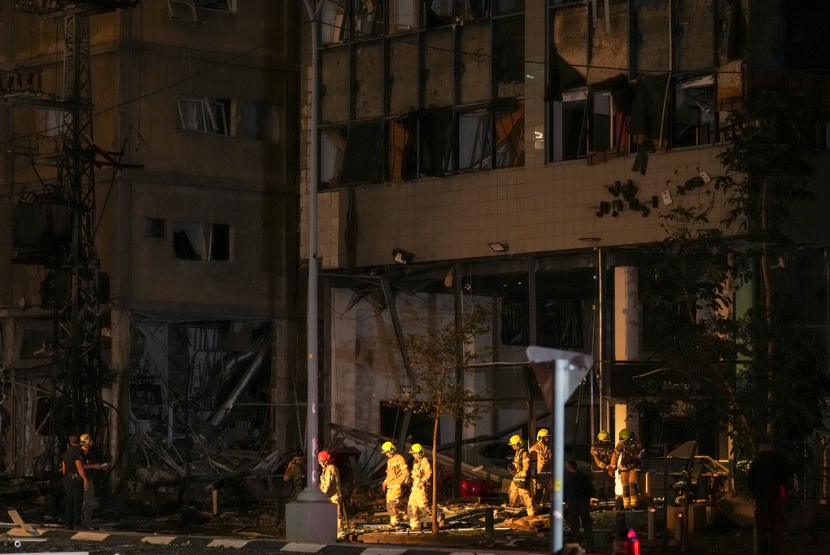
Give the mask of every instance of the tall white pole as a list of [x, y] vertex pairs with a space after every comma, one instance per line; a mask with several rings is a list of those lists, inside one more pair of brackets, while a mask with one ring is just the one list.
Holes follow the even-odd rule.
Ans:
[[295, 502], [286, 504], [286, 539], [293, 542], [314, 543], [328, 543], [334, 541], [337, 535], [337, 507], [319, 490], [318, 441], [318, 328], [317, 199], [318, 170], [319, 78], [320, 69], [319, 50], [319, 18], [324, 0], [319, 0], [315, 8], [313, 0], [303, 0], [311, 24], [311, 78], [309, 83], [311, 100], [308, 182], [308, 252], [309, 268], [307, 296], [307, 405], [306, 424], [307, 486], [300, 492]]

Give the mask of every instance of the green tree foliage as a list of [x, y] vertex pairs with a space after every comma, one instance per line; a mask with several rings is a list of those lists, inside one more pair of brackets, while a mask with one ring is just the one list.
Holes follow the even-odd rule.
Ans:
[[[487, 391], [472, 391], [464, 387], [463, 380], [458, 380], [457, 375], [476, 371], [471, 366], [489, 353], [490, 349], [476, 349], [472, 347], [474, 338], [490, 332], [493, 315], [492, 310], [478, 303], [470, 303], [458, 323], [454, 320], [405, 335], [402, 347], [407, 352], [410, 359], [410, 368], [402, 370], [402, 378], [410, 380], [410, 388], [399, 392], [394, 403], [404, 409], [433, 418], [434, 423], [432, 447], [432, 467], [435, 471], [439, 424], [441, 418], [460, 419], [467, 425], [475, 422], [486, 410]], [[438, 484], [434, 484], [432, 496], [433, 533], [438, 534], [437, 511], [437, 496]]]
[[[748, 97], [742, 110], [733, 113], [730, 121], [737, 133], [719, 158], [727, 171], [712, 182], [726, 193], [728, 212], [722, 223], [743, 230], [741, 243], [727, 241], [719, 230], [706, 227], [708, 213], [682, 209], [670, 212], [665, 219], [668, 238], [649, 249], [652, 263], [643, 274], [644, 301], [662, 331], [662, 341], [652, 356], [665, 364], [667, 375], [687, 385], [663, 396], [662, 411], [680, 405], [691, 408], [692, 418], [729, 420], [738, 455], [749, 459], [759, 438], [769, 436], [803, 473], [809, 471], [811, 436], [822, 427], [824, 399], [830, 390], [830, 381], [819, 366], [821, 352], [803, 322], [784, 280], [774, 279], [771, 260], [793, 244], [786, 232], [794, 203], [814, 199], [809, 187], [816, 142], [816, 121], [804, 96], [769, 89]], [[746, 280], [750, 270], [759, 293], [755, 306], [739, 319], [722, 316], [729, 304], [726, 280]]]

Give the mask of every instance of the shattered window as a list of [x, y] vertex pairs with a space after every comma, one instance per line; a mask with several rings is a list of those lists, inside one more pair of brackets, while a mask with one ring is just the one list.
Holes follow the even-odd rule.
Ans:
[[716, 140], [717, 134], [717, 125], [716, 92], [713, 74], [678, 82], [675, 91], [674, 113], [672, 147], [679, 147], [713, 144]]
[[324, 86], [322, 91], [321, 112], [321, 120], [325, 123], [336, 123], [348, 121], [350, 116], [349, 105], [351, 97], [350, 88], [349, 53], [348, 46], [325, 50], [321, 53], [322, 79]]
[[350, 17], [347, 17], [347, 7], [349, 0], [327, 0], [322, 8], [321, 17], [321, 44], [325, 45], [339, 43], [349, 39]]
[[494, 112], [495, 128], [495, 151], [496, 167], [516, 167], [524, 165], [524, 101], [516, 101], [513, 106], [501, 106]]
[[245, 139], [268, 142], [280, 142], [281, 131], [280, 120], [280, 107], [272, 104], [251, 101], [247, 101], [242, 104], [242, 135]]
[[425, 0], [426, 4], [426, 11], [425, 28], [433, 28], [448, 25], [453, 22], [452, 0]]
[[207, 260], [205, 239], [202, 224], [197, 222], [189, 222], [175, 221], [173, 229], [173, 242], [175, 255], [179, 260], [200, 261]]
[[382, 5], [382, 0], [353, 0], [355, 4], [354, 10], [355, 30], [357, 37], [369, 35], [372, 36], [379, 36], [383, 35], [384, 19]]
[[334, 187], [340, 184], [341, 171], [345, 154], [346, 144], [346, 138], [348, 134], [348, 128], [344, 126], [333, 128], [329, 128], [321, 130], [320, 139], [320, 183]]
[[460, 64], [460, 104], [472, 104], [490, 100], [491, 67], [492, 61], [490, 46], [490, 25], [467, 25], [461, 28], [460, 37], [461, 49], [459, 54]]
[[615, 136], [615, 127], [618, 122], [610, 93], [602, 91], [594, 91], [590, 92], [582, 90], [562, 93], [562, 100], [554, 103], [551, 111], [552, 123], [552, 157], [554, 161], [568, 160], [587, 156], [594, 153], [606, 151], [615, 147], [617, 140]]
[[403, 115], [416, 111], [419, 105], [420, 74], [412, 68], [413, 60], [419, 60], [419, 45], [417, 37], [408, 36], [390, 42], [389, 110], [390, 115]]
[[497, 20], [493, 26], [493, 77], [496, 82], [498, 98], [519, 97], [524, 96], [524, 79], [525, 75], [524, 58], [524, 17]]
[[387, 180], [409, 180], [417, 177], [417, 156], [415, 138], [417, 134], [417, 119], [413, 117], [398, 119], [388, 121], [387, 144]]
[[332, 187], [350, 184], [405, 180], [426, 176], [444, 176], [447, 172], [488, 170], [498, 167], [516, 167], [524, 164], [524, 139], [525, 23], [521, 14], [526, 2], [519, 0], [324, 0], [322, 14], [323, 46], [320, 50], [321, 66], [320, 184]]
[[231, 110], [231, 101], [226, 99], [218, 99], [205, 97], [179, 96], [178, 105], [181, 128], [187, 131], [223, 135], [227, 136], [231, 135], [231, 126], [230, 122]]
[[381, 117], [383, 113], [383, 45], [379, 40], [371, 43], [358, 46], [355, 50], [355, 59], [356, 69], [354, 99], [354, 117], [360, 119]]
[[424, 102], [426, 108], [448, 106], [453, 104], [454, 68], [453, 58], [454, 50], [453, 32], [450, 30], [427, 33], [425, 40], [425, 55]]
[[231, 242], [230, 237], [230, 226], [225, 224], [208, 224], [210, 250], [209, 248], [210, 260], [215, 261], [230, 261]]
[[29, 319], [24, 321], [21, 326], [22, 338], [20, 342], [19, 353], [18, 357], [21, 359], [27, 359], [46, 358], [50, 356], [54, 339], [54, 330], [52, 321], [44, 320]]
[[157, 218], [145, 218], [145, 229], [144, 238], [162, 238], [166, 237], [166, 220]]
[[389, 25], [389, 33], [393, 34], [413, 31], [418, 29], [418, 13], [422, 0], [386, 0], [387, 10]]
[[230, 226], [226, 224], [204, 224], [197, 222], [175, 221], [173, 228], [173, 242], [175, 255], [178, 259], [192, 261], [226, 261], [230, 260], [231, 244]]
[[447, 160], [447, 171], [460, 170], [458, 171], [490, 169], [492, 165], [492, 136], [491, 113], [486, 109], [475, 109], [458, 113], [456, 118], [452, 136], [452, 147]]
[[380, 152], [384, 125], [383, 119], [369, 121], [355, 122], [350, 125], [346, 145], [344, 162], [342, 166], [341, 184], [355, 184], [375, 182], [381, 178], [380, 163], [382, 159]]

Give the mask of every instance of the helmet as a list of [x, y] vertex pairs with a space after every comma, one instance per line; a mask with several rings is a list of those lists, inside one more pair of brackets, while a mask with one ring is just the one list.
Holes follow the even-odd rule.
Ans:
[[88, 434], [82, 434], [80, 437], [80, 444], [83, 445], [91, 445], [92, 443], [92, 439], [90, 435]]
[[601, 442], [605, 442], [609, 440], [610, 439], [610, 435], [607, 431], [603, 430], [601, 430], [597, 435], [597, 440]]
[[539, 441], [544, 437], [549, 437], [549, 433], [547, 429], [543, 428], [537, 432], [537, 441]]
[[409, 453], [412, 454], [418, 454], [419, 456], [423, 456], [424, 452], [424, 450], [421, 444], [416, 443], [411, 446]]
[[517, 435], [512, 435], [509, 441], [509, 445], [520, 446], [524, 443], [523, 442], [521, 436]]
[[390, 453], [394, 454], [396, 451], [395, 445], [390, 441], [387, 441], [382, 444], [381, 451], [384, 453]]
[[331, 457], [328, 451], [323, 450], [318, 453], [317, 458], [318, 462], [321, 463], [327, 463], [331, 461]]
[[627, 441], [633, 437], [633, 435], [629, 430], [624, 428], [620, 431], [619, 436], [619, 440], [622, 441]]

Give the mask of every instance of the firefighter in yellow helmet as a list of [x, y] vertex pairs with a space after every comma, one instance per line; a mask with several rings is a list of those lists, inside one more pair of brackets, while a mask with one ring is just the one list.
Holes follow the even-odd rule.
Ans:
[[592, 445], [590, 450], [591, 458], [591, 468], [593, 476], [593, 480], [597, 495], [598, 501], [606, 504], [614, 501], [614, 470], [611, 466], [611, 460], [614, 450], [614, 445], [611, 440], [611, 436], [607, 431], [603, 430], [597, 434], [596, 442]]
[[409, 453], [413, 455], [414, 459], [411, 475], [411, 490], [408, 501], [407, 510], [411, 529], [415, 531], [422, 529], [422, 520], [431, 524], [432, 518], [431, 505], [428, 500], [429, 484], [432, 474], [431, 465], [425, 455], [423, 447], [416, 443], [411, 446]]
[[550, 463], [552, 456], [552, 452], [549, 445], [550, 437], [548, 430], [542, 427], [537, 433], [537, 442], [528, 449], [532, 464], [535, 460], [535, 474], [534, 484], [535, 488], [534, 495], [534, 500], [538, 503], [543, 503], [548, 498], [550, 490], [549, 487], [551, 475], [550, 468]]
[[627, 429], [621, 429], [619, 436], [619, 441], [614, 450], [609, 467], [619, 471], [622, 488], [623, 505], [625, 509], [637, 509], [639, 502], [638, 471], [640, 458], [646, 453], [641, 443], [635, 438], [633, 433]]
[[403, 504], [403, 495], [402, 486], [408, 482], [410, 475], [408, 467], [405, 460], [401, 455], [396, 453], [396, 448], [392, 442], [388, 441], [382, 444], [381, 450], [388, 458], [387, 465], [386, 478], [382, 484], [382, 488], [386, 494], [386, 499], [387, 509], [390, 515], [390, 522], [389, 527], [394, 528], [400, 525], [400, 518], [404, 515]]
[[515, 452], [514, 459], [510, 468], [513, 476], [513, 480], [510, 485], [508, 495], [508, 505], [515, 508], [520, 500], [526, 508], [528, 516], [534, 516], [535, 514], [531, 492], [532, 485], [529, 474], [530, 464], [530, 456], [520, 435], [513, 435], [509, 441]]

